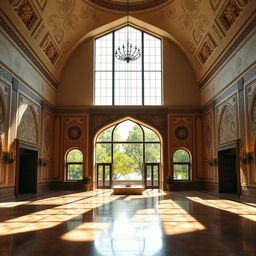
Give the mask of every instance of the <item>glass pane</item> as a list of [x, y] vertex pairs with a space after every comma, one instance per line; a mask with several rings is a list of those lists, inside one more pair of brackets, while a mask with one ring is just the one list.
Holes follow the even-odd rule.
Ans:
[[110, 186], [110, 166], [107, 166], [106, 164], [105, 169], [105, 186]]
[[148, 163], [159, 163], [160, 161], [160, 143], [145, 143], [145, 162]]
[[152, 130], [144, 126], [141, 127], [143, 128], [145, 135], [145, 142], [160, 142], [160, 140], [157, 134], [158, 133], [156, 133]]
[[147, 186], [152, 186], [152, 178], [151, 173], [152, 171], [151, 166], [147, 165], [146, 168], [146, 182]]
[[67, 174], [68, 177], [66, 178], [69, 180], [79, 180], [83, 178], [83, 165], [81, 164], [68, 164], [67, 169], [68, 167]]
[[114, 126], [111, 127], [101, 132], [98, 136], [96, 141], [99, 142], [110, 142], [112, 139], [112, 133]]
[[154, 165], [153, 168], [153, 180], [154, 178], [153, 182], [153, 186], [159, 186], [159, 166]]
[[81, 151], [77, 149], [72, 149], [74, 150], [69, 151], [67, 157], [67, 163], [72, 162], [83, 162], [83, 155]]
[[189, 180], [189, 165], [187, 164], [175, 164], [173, 165], [174, 169], [174, 180]]
[[173, 156], [173, 160], [174, 164], [176, 162], [181, 162], [188, 163], [190, 162], [189, 155], [187, 151], [182, 149], [180, 149], [176, 151]]
[[134, 122], [127, 120], [117, 125], [114, 131], [113, 137], [113, 141], [121, 141], [138, 142], [142, 142], [143, 140], [143, 135], [142, 130], [139, 125]]
[[142, 155], [143, 149], [142, 144], [131, 144], [124, 143], [120, 144], [114, 144], [113, 175], [113, 180], [116, 181], [128, 181], [134, 183], [142, 183], [143, 171], [143, 153]]
[[97, 172], [98, 182], [98, 186], [103, 186], [103, 166], [102, 165], [98, 165], [97, 168], [98, 174]]
[[112, 161], [111, 156], [112, 152], [112, 148], [111, 143], [97, 143], [96, 146], [96, 163], [111, 163]]

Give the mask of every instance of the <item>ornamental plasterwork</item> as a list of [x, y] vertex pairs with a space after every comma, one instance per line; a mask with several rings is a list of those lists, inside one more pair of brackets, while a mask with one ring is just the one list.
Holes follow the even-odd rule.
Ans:
[[219, 144], [222, 144], [233, 141], [238, 138], [238, 130], [237, 119], [235, 114], [233, 110], [229, 106], [225, 106], [223, 111], [219, 126]]
[[175, 117], [171, 119], [171, 121], [170, 126], [172, 127], [172, 131], [171, 140], [175, 143], [179, 144], [186, 143], [191, 143], [192, 141], [192, 118], [188, 117]]
[[40, 21], [40, 17], [36, 10], [36, 9], [33, 5], [33, 3], [29, 0], [12, 0], [10, 1], [12, 5], [14, 10], [20, 18], [23, 23], [27, 28], [30, 31], [34, 30], [34, 29]]
[[29, 143], [36, 144], [38, 143], [38, 133], [36, 120], [31, 106], [28, 106], [23, 114], [19, 124], [18, 126], [18, 130], [17, 134], [18, 138], [24, 141]]
[[0, 94], [0, 132], [4, 132], [4, 127], [5, 115], [5, 111], [4, 104], [1, 93]]
[[206, 157], [208, 160], [212, 155], [213, 138], [212, 117], [212, 113], [211, 111], [204, 115], [203, 126], [204, 145], [205, 153], [207, 154]]
[[64, 136], [66, 143], [71, 144], [69, 143], [76, 144], [80, 144], [85, 142], [85, 123], [86, 121], [85, 117], [67, 117], [64, 119], [65, 125]]
[[54, 118], [46, 112], [45, 111], [44, 118], [44, 145], [45, 151], [47, 156], [50, 157], [53, 151], [53, 147], [54, 131]]

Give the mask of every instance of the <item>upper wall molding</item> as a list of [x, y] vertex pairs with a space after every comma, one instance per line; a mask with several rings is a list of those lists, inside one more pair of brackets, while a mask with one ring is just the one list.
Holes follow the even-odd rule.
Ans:
[[42, 66], [29, 49], [29, 48], [24, 45], [24, 44], [15, 33], [11, 28], [4, 20], [1, 16], [0, 19], [0, 26], [6, 33], [14, 42], [19, 48], [26, 56], [37, 68], [52, 85], [56, 88], [58, 87], [58, 85], [56, 81], [51, 77], [46, 69]]
[[254, 18], [251, 22], [245, 29], [231, 46], [226, 52], [215, 65], [213, 68], [207, 75], [199, 84], [200, 89], [201, 88], [208, 83], [208, 82], [213, 76], [216, 72], [226, 61], [234, 52], [241, 44], [250, 33], [252, 30], [256, 28], [256, 18]]

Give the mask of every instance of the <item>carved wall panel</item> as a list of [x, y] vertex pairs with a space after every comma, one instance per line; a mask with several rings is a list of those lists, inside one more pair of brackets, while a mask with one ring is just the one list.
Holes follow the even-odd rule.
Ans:
[[220, 121], [219, 126], [218, 140], [219, 144], [222, 144], [230, 142], [236, 140], [238, 137], [238, 128], [237, 117], [234, 111], [230, 106], [226, 105], [223, 110], [222, 113]]
[[193, 133], [192, 129], [193, 125], [193, 118], [188, 116], [174, 116], [176, 117], [171, 117], [170, 123], [171, 131], [171, 135], [170, 137], [172, 144], [177, 144], [181, 145], [190, 144], [193, 142]]
[[74, 145], [72, 146], [78, 145], [85, 144], [87, 127], [86, 129], [87, 120], [85, 116], [69, 116], [64, 118], [64, 141], [65, 145]]
[[30, 143], [34, 144], [38, 144], [38, 128], [37, 123], [34, 112], [32, 106], [27, 106], [22, 116], [18, 126], [17, 133], [17, 137], [21, 140]]

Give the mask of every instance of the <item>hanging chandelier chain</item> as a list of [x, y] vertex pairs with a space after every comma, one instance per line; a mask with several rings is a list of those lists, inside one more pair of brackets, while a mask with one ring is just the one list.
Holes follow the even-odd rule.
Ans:
[[115, 56], [118, 60], [128, 62], [126, 63], [137, 60], [141, 55], [140, 49], [135, 44], [135, 47], [132, 46], [132, 43], [129, 42], [129, 0], [127, 0], [127, 14], [126, 12], [127, 17], [126, 36], [127, 38], [126, 47], [124, 43], [122, 46], [122, 51], [120, 45], [115, 52]]

